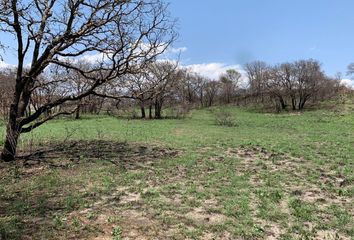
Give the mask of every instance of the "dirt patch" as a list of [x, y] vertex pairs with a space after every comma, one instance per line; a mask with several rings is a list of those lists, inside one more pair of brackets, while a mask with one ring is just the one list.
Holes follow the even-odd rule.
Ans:
[[163, 195], [160, 196], [160, 200], [171, 205], [176, 206], [180, 206], [182, 203], [182, 195], [180, 194], [173, 194], [167, 197]]
[[146, 216], [142, 212], [135, 210], [127, 210], [120, 213], [119, 212], [119, 216], [123, 219], [120, 223], [120, 227], [121, 226], [123, 231], [122, 236], [126, 238], [127, 239], [151, 239], [151, 237], [158, 236], [159, 234], [159, 224], [154, 220]]
[[340, 206], [343, 208], [350, 209], [352, 210], [348, 210], [354, 215], [353, 210], [352, 212], [353, 202], [350, 197], [346, 197], [335, 195], [312, 185], [313, 186], [304, 186], [292, 188], [291, 187], [293, 196], [298, 198], [307, 203], [316, 204], [316, 205], [319, 209], [324, 210], [332, 205]]
[[193, 223], [200, 225], [218, 225], [223, 224], [226, 220], [227, 222], [227, 218], [225, 215], [214, 213], [209, 213], [202, 207], [198, 207], [200, 208], [195, 208], [190, 212], [185, 215], [186, 218], [193, 221]]
[[[296, 158], [285, 154], [270, 152], [263, 148], [259, 146], [242, 146], [236, 149], [230, 148], [225, 152], [226, 156], [231, 157], [241, 158], [243, 162], [240, 167], [239, 171], [243, 172], [248, 171], [252, 173], [257, 173], [263, 170], [266, 170], [272, 173], [280, 171], [291, 173], [295, 176], [297, 175], [297, 170], [301, 169], [305, 161], [301, 158]], [[254, 180], [257, 182], [257, 179]]]
[[164, 236], [159, 233], [161, 232], [160, 228], [161, 224], [155, 220], [145, 215], [142, 211], [131, 209], [127, 210], [107, 212], [103, 212], [94, 219], [90, 220], [87, 219], [87, 213], [82, 212], [78, 213], [72, 213], [68, 218], [68, 222], [73, 222], [73, 219], [79, 220], [80, 224], [82, 224], [87, 229], [95, 229], [94, 233], [89, 234], [85, 237], [81, 236], [74, 239], [90, 239], [94, 240], [113, 239], [112, 234], [115, 228], [121, 229], [121, 233], [120, 236], [124, 239], [156, 239], [156, 236]]
[[281, 239], [281, 235], [285, 233], [285, 230], [281, 228], [278, 224], [272, 222], [262, 221], [258, 224], [260, 224], [264, 230], [265, 234], [265, 239], [270, 240], [274, 240]]
[[215, 199], [208, 199], [204, 201], [203, 206], [208, 209], [209, 208], [216, 208], [220, 205], [218, 201]]
[[119, 202], [122, 204], [127, 204], [136, 203], [140, 201], [141, 201], [141, 197], [140, 194], [136, 193], [130, 193], [126, 194], [120, 197]]
[[[107, 239], [112, 239], [112, 233], [115, 228], [121, 229], [121, 237], [124, 239], [156, 239], [157, 236], [161, 236], [161, 223], [156, 220], [142, 209], [140, 205], [141, 203], [141, 199], [139, 194], [130, 193], [124, 192], [118, 197], [110, 196], [102, 197], [102, 200], [98, 201], [90, 208], [80, 211], [73, 211], [68, 218], [68, 221], [71, 222], [75, 219], [79, 219], [83, 226], [90, 229], [95, 229], [94, 233], [79, 239], [92, 239], [96, 240]], [[112, 202], [116, 202], [115, 206], [121, 205], [129, 205], [128, 209], [112, 207]], [[90, 213], [99, 213], [99, 215], [93, 219], [89, 220], [88, 217]]]
[[[163, 178], [164, 184], [171, 183], [178, 183], [183, 184], [183, 183], [187, 178], [187, 174], [188, 170], [187, 167], [183, 166], [175, 166], [174, 168], [169, 171], [169, 175], [168, 178], [164, 179]], [[156, 185], [156, 183], [153, 183], [152, 186]], [[160, 182], [159, 184], [161, 184]]]
[[[311, 163], [301, 158], [292, 157], [285, 154], [279, 154], [268, 152], [263, 148], [256, 146], [242, 146], [238, 149], [229, 148], [225, 153], [228, 157], [236, 158], [241, 160], [240, 166], [236, 170], [236, 174], [243, 174], [248, 172], [250, 176], [249, 181], [254, 190], [250, 194], [250, 207], [255, 214], [258, 210], [259, 204], [262, 200], [257, 197], [255, 193], [258, 189], [267, 189], [272, 186], [265, 188], [266, 184], [262, 177], [278, 173], [285, 180], [277, 183], [280, 190], [284, 195], [277, 205], [281, 213], [289, 216], [289, 223], [291, 223], [293, 217], [288, 204], [290, 198], [297, 198], [306, 203], [315, 204], [322, 212], [332, 205], [335, 205], [347, 210], [353, 215], [353, 198], [346, 196], [341, 196], [332, 191], [327, 190], [322, 186], [331, 186], [340, 189], [346, 189], [352, 185], [351, 181], [339, 175], [329, 168], [320, 169], [316, 167], [316, 172], [319, 176], [317, 182], [313, 177], [310, 181], [306, 179], [309, 171], [313, 171]], [[286, 232], [279, 224], [261, 219], [252, 213], [254, 221], [262, 227], [267, 238], [265, 239], [278, 239]], [[336, 231], [320, 231], [315, 229], [316, 224], [311, 223], [316, 239], [349, 239], [342, 235]]]
[[206, 232], [208, 233], [203, 233], [205, 234], [201, 236], [200, 240], [217, 240], [215, 239], [222, 240], [229, 240], [234, 239], [229, 232], [223, 232], [222, 234], [216, 235], [217, 234]]
[[321, 231], [317, 231], [316, 236], [314, 239], [317, 240], [350, 240], [350, 238], [337, 233], [337, 232], [330, 230], [319, 230]]

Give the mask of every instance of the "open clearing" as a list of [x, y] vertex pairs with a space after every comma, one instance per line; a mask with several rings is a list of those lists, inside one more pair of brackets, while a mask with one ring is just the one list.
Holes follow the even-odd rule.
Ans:
[[352, 110], [346, 112], [318, 111], [295, 114], [262, 114], [229, 108], [237, 122], [237, 127], [226, 127], [214, 125], [213, 109], [193, 111], [190, 117], [182, 120], [147, 121], [118, 119], [109, 117], [88, 117], [80, 121], [56, 120], [21, 138], [22, 157], [15, 163], [0, 165], [0, 239], [205, 239], [354, 239], [354, 183], [354, 115]]

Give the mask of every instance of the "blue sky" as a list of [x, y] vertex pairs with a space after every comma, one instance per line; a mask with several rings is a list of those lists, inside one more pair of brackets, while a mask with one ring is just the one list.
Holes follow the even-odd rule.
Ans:
[[[347, 65], [354, 61], [354, 0], [217, 0], [165, 0], [170, 2], [170, 10], [173, 16], [178, 18], [178, 25], [180, 36], [174, 47], [182, 50], [181, 61], [183, 65], [190, 66], [194, 70], [210, 77], [215, 78], [228, 68], [236, 68], [241, 69], [242, 65], [249, 61], [262, 60], [272, 64], [289, 61], [312, 58], [319, 60], [327, 74], [332, 75], [339, 71], [344, 74], [343, 78], [348, 78], [345, 74]], [[6, 63], [12, 64], [16, 63], [14, 54], [7, 54], [5, 59]], [[6, 39], [5, 43], [11, 46], [13, 39]]]
[[184, 47], [188, 49], [182, 53], [182, 61], [184, 65], [196, 64], [205, 66], [210, 63], [218, 64], [222, 67], [241, 65], [252, 60], [262, 60], [272, 64], [281, 62], [312, 58], [319, 60], [327, 74], [333, 75], [339, 71], [345, 73], [347, 65], [354, 60], [354, 0], [217, 0], [170, 0], [170, 12], [179, 19], [179, 27], [180, 37], [175, 46]]

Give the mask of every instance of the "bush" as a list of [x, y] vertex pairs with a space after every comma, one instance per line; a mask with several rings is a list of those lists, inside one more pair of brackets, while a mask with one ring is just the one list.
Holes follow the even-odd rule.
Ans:
[[187, 117], [190, 112], [191, 109], [189, 105], [177, 105], [179, 106], [174, 106], [168, 109], [167, 116], [168, 118], [179, 119], [183, 119]]
[[216, 124], [222, 126], [233, 127], [237, 126], [236, 120], [235, 119], [231, 113], [225, 110], [220, 110], [215, 113], [215, 120]]

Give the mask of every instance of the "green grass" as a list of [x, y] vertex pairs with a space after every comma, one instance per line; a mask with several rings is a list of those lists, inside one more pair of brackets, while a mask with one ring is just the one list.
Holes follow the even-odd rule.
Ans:
[[[152, 238], [167, 236], [172, 239], [199, 238], [211, 235], [216, 238], [224, 237], [250, 239], [260, 239], [271, 236], [281, 239], [309, 239], [327, 234], [350, 238], [354, 238], [353, 221], [353, 206], [354, 112], [341, 113], [321, 110], [301, 113], [265, 114], [229, 107], [222, 111], [230, 111], [235, 127], [217, 125], [215, 121], [216, 108], [193, 111], [190, 117], [183, 119], [169, 119], [152, 121], [119, 119], [111, 117], [85, 117], [81, 120], [54, 120], [21, 138], [20, 147], [29, 151], [57, 142], [63, 145], [82, 140], [97, 144], [97, 151], [104, 148], [104, 142], [125, 142], [129, 145], [150, 147], [152, 155], [158, 149], [175, 149], [179, 151], [179, 155], [154, 158], [146, 156], [149, 160], [136, 162], [140, 155], [135, 152], [126, 164], [118, 153], [93, 160], [87, 158], [87, 149], [83, 149], [76, 162], [65, 159], [53, 159], [54, 163], [65, 163], [65, 167], [55, 167], [47, 163], [22, 167], [20, 163], [4, 165], [1, 170], [0, 187], [0, 238], [19, 239], [28, 236], [38, 239], [92, 239], [96, 236], [104, 236], [114, 239], [120, 239], [135, 233]], [[0, 135], [0, 145], [5, 136]], [[243, 156], [239, 150], [245, 151]]]

